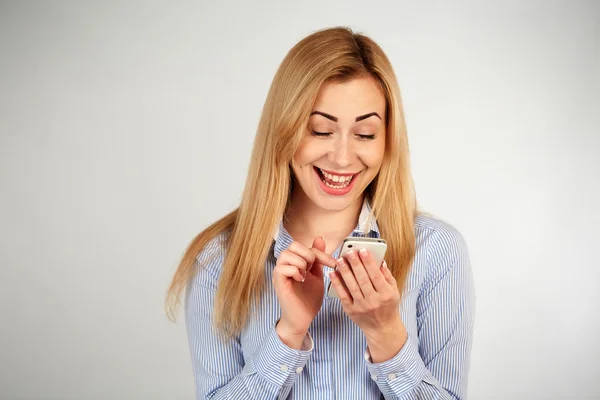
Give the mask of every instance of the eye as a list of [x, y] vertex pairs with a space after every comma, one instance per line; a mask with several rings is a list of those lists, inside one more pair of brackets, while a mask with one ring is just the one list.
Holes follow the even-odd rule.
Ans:
[[331, 135], [333, 133], [329, 132], [318, 132], [313, 130], [312, 133], [315, 136], [323, 137], [327, 137]]
[[367, 140], [371, 140], [375, 139], [375, 134], [357, 134], [357, 135], [360, 139]]

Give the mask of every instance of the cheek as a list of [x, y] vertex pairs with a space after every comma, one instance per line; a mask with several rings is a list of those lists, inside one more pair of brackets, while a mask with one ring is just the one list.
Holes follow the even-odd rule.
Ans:
[[366, 146], [359, 150], [358, 154], [360, 158], [365, 164], [368, 168], [379, 168], [383, 160], [384, 153], [385, 147], [384, 145], [376, 145], [372, 146]]
[[294, 159], [298, 166], [304, 166], [305, 164], [313, 162], [321, 157], [325, 152], [321, 146], [313, 141], [309, 140], [303, 140], [301, 144], [294, 155]]

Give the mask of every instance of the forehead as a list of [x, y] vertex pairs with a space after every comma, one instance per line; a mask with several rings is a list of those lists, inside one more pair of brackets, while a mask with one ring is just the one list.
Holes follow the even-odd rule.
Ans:
[[324, 84], [319, 91], [315, 104], [312, 111], [316, 110], [328, 113], [339, 118], [340, 122], [344, 120], [349, 120], [353, 121], [356, 116], [365, 114], [371, 112], [377, 112], [383, 119], [385, 110], [385, 98], [380, 86], [374, 78], [370, 77], [362, 77], [353, 79], [342, 83], [338, 82], [332, 82]]

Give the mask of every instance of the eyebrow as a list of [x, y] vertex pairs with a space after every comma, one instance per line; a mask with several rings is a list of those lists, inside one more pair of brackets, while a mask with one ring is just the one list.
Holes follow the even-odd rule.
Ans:
[[[311, 116], [317, 114], [336, 122], [338, 121], [338, 118], [329, 114], [319, 111], [314, 111], [309, 115]], [[380, 120], [381, 118], [377, 112], [372, 112], [367, 114], [356, 117], [355, 122], [358, 122], [372, 116], [377, 116]]]

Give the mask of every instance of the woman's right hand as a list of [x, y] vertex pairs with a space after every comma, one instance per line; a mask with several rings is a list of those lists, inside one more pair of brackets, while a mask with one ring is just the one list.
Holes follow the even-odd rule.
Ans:
[[299, 348], [307, 332], [308, 328], [320, 309], [324, 295], [323, 265], [334, 266], [337, 260], [325, 253], [325, 243], [323, 237], [317, 237], [314, 241], [311, 249], [295, 241], [285, 250], [281, 252], [273, 272], [273, 283], [281, 308], [281, 317], [276, 329], [282, 341], [292, 348]]

